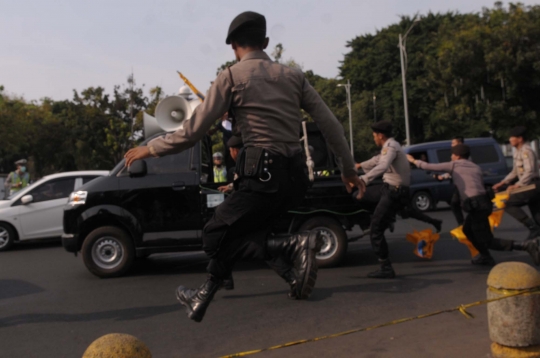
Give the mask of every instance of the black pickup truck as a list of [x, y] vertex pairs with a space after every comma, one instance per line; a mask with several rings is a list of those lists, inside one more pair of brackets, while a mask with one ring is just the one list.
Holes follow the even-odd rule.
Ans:
[[[201, 236], [203, 227], [219, 204], [225, 199], [225, 195], [216, 190], [222, 184], [214, 183], [213, 177], [211, 143], [210, 138], [206, 137], [190, 149], [179, 154], [156, 158], [151, 158], [135, 162], [128, 172], [122, 160], [107, 176], [93, 180], [71, 194], [64, 211], [62, 244], [67, 251], [74, 253], [81, 252], [86, 267], [94, 274], [100, 277], [121, 276], [129, 270], [137, 257], [146, 257], [150, 254], [194, 250], [201, 250], [202, 244]], [[314, 149], [314, 155], [316, 178], [301, 206], [282, 217], [273, 228], [275, 232], [291, 232], [308, 229], [320, 229], [324, 238], [324, 246], [317, 257], [320, 267], [337, 266], [343, 259], [347, 250], [348, 242], [357, 238], [348, 238], [346, 232], [365, 218], [366, 212], [360, 209], [345, 189], [336, 167], [334, 158], [327, 148], [322, 135], [314, 124], [308, 124], [309, 143]]]

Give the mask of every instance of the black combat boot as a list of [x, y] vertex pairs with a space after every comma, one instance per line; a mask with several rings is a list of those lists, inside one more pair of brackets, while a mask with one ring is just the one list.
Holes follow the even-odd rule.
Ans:
[[540, 242], [537, 238], [536, 240], [527, 240], [522, 242], [520, 241], [514, 241], [512, 246], [514, 250], [525, 251], [527, 251], [533, 260], [534, 264], [538, 266], [540, 265]]
[[294, 300], [298, 299], [297, 292], [297, 281], [295, 273], [291, 270], [280, 276], [290, 285], [290, 290], [288, 294], [288, 298]]
[[434, 226], [436, 230], [436, 233], [440, 233], [442, 229], [442, 220], [435, 219], [434, 218], [430, 224]]
[[485, 254], [480, 253], [472, 258], [471, 263], [474, 265], [488, 266], [492, 266], [496, 265], [496, 263], [492, 256], [488, 253], [483, 253]]
[[201, 322], [210, 303], [220, 286], [222, 281], [211, 275], [208, 275], [207, 281], [197, 289], [188, 289], [183, 286], [179, 286], [176, 291], [177, 298], [182, 305], [185, 306], [189, 318], [197, 322]]
[[222, 281], [222, 283], [219, 288], [221, 291], [221, 289], [230, 290], [234, 290], [234, 280], [232, 274], [232, 272], [227, 278]]
[[317, 270], [316, 253], [319, 252], [323, 244], [322, 237], [320, 231], [312, 231], [300, 233], [295, 235], [273, 236], [268, 239], [267, 244], [268, 254], [273, 257], [281, 256], [293, 263], [296, 279], [296, 284], [290, 286], [296, 289], [296, 299], [307, 299], [310, 295], [315, 285], [317, 277]]
[[379, 261], [381, 264], [381, 268], [368, 274], [369, 279], [370, 278], [395, 278], [395, 272], [393, 268], [389, 259], [381, 260], [380, 258]]
[[523, 223], [529, 230], [530, 231], [528, 236], [526, 240], [530, 240], [535, 238], [540, 237], [540, 228], [532, 218], [527, 218]]

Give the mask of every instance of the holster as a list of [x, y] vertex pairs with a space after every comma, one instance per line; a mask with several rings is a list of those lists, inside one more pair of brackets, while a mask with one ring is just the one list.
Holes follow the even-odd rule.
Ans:
[[266, 154], [266, 150], [264, 148], [256, 147], [244, 147], [239, 154], [236, 165], [236, 171], [239, 177], [256, 178], [264, 178], [265, 169], [268, 170], [264, 163], [264, 159], [263, 159]]
[[487, 211], [491, 212], [493, 209], [493, 205], [487, 193], [485, 194], [476, 196], [465, 199], [462, 206], [464, 211], [469, 212]]

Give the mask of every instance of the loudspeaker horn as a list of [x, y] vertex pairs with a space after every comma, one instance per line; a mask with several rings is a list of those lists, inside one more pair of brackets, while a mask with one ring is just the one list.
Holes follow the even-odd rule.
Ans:
[[190, 118], [193, 111], [189, 102], [181, 96], [169, 96], [158, 103], [155, 113], [157, 122], [161, 129], [168, 132], [177, 130], [177, 129], [181, 128], [183, 121]]
[[150, 138], [153, 135], [162, 132], [163, 130], [159, 125], [155, 117], [154, 117], [150, 115], [145, 112], [143, 112], [143, 120], [144, 134], [146, 139]]

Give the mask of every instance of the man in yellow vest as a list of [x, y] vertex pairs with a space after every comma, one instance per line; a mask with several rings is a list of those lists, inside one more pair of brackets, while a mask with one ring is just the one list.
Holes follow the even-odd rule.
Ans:
[[214, 169], [213, 167], [214, 173], [214, 182], [217, 183], [222, 183], [227, 182], [227, 170], [224, 165], [223, 162], [223, 156], [220, 151], [213, 154]]
[[26, 171], [26, 167], [27, 159], [21, 159], [15, 162], [17, 169], [9, 174], [5, 182], [5, 187], [10, 189], [9, 194], [10, 196], [14, 194], [25, 187], [29, 184], [29, 175]]

